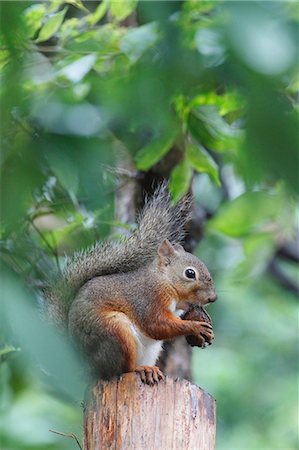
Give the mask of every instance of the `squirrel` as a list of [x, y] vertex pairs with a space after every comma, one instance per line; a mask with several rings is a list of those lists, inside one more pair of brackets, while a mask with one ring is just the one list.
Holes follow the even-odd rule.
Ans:
[[99, 379], [108, 380], [125, 372], [139, 372], [142, 381], [151, 385], [165, 379], [164, 375], [155, 364], [161, 351], [163, 341], [180, 336], [196, 336], [202, 344], [211, 343], [214, 337], [211, 324], [203, 321], [183, 320], [179, 316], [191, 305], [198, 304], [203, 305], [215, 301], [217, 297], [211, 276], [205, 265], [195, 256], [185, 251], [179, 243], [184, 235], [184, 225], [190, 217], [190, 200], [186, 196], [176, 204], [172, 204], [166, 182], [155, 191], [151, 198], [147, 200], [139, 218], [137, 228], [130, 237], [118, 242], [97, 243], [91, 249], [76, 254], [70, 258], [61, 274], [45, 291], [48, 314], [53, 323], [66, 326], [70, 335], [88, 361], [93, 375]]

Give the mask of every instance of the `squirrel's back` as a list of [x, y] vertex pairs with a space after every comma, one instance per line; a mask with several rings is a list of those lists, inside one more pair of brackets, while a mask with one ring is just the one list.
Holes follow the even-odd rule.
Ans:
[[166, 182], [155, 191], [151, 198], [147, 200], [138, 220], [138, 226], [132, 236], [119, 242], [109, 241], [103, 244], [97, 243], [89, 249], [76, 253], [73, 257], [69, 258], [63, 271], [56, 278], [45, 291], [47, 311], [51, 321], [57, 324], [66, 324], [69, 308], [79, 289], [88, 281], [97, 276], [128, 272], [139, 268], [149, 263], [155, 258], [158, 246], [165, 238], [174, 244], [180, 242], [184, 235], [184, 225], [189, 218], [190, 206], [189, 198], [185, 197], [177, 205], [172, 205]]

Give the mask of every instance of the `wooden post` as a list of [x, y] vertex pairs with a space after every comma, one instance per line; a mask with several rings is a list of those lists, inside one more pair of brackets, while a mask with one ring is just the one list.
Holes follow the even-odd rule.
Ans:
[[176, 380], [169, 378], [157, 385], [149, 386], [142, 383], [138, 375], [131, 373], [109, 382], [99, 382], [93, 387], [85, 414], [84, 450], [215, 450], [216, 423], [215, 412], [215, 400], [207, 393], [193, 384], [185, 380]]

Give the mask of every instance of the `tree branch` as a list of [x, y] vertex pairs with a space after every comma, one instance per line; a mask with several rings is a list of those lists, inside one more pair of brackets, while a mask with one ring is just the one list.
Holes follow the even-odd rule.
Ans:
[[279, 256], [290, 261], [294, 262], [299, 263], [299, 251], [298, 246], [296, 249], [296, 243], [288, 243], [278, 249], [277, 254]]
[[289, 291], [293, 293], [298, 296], [299, 294], [299, 286], [288, 277], [286, 275], [281, 269], [278, 264], [277, 258], [273, 258], [273, 259], [270, 263], [268, 269], [271, 274], [276, 280], [279, 284]]

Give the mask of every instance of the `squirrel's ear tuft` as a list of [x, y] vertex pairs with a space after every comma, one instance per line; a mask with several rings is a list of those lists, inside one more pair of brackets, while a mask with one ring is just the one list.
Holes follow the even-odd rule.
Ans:
[[175, 249], [170, 242], [166, 239], [159, 245], [158, 252], [159, 257], [165, 261], [169, 259], [171, 257], [175, 255]]

